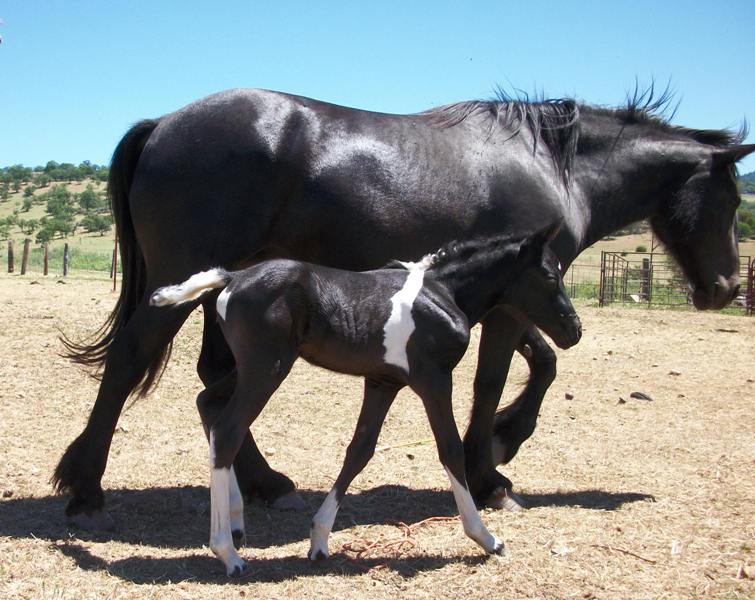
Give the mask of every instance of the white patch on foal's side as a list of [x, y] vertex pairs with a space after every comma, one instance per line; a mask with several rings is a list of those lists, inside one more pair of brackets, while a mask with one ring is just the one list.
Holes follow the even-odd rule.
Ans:
[[417, 263], [401, 263], [408, 269], [409, 273], [403, 287], [391, 297], [392, 309], [389, 317], [384, 326], [384, 332], [385, 362], [403, 368], [408, 374], [409, 370], [408, 358], [406, 352], [406, 348], [409, 338], [416, 327], [411, 313], [414, 302], [422, 287], [425, 272], [429, 266], [429, 260], [423, 260]]
[[221, 292], [218, 297], [216, 303], [216, 309], [219, 316], [224, 320], [226, 320], [227, 304], [231, 294], [226, 287]]

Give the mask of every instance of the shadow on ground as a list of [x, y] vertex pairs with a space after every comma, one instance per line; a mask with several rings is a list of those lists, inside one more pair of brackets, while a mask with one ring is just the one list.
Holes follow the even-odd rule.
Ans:
[[[115, 531], [89, 532], [76, 529], [65, 520], [64, 512], [67, 499], [59, 496], [0, 500], [0, 536], [49, 540], [52, 547], [73, 559], [81, 569], [104, 570], [123, 579], [137, 583], [190, 580], [225, 581], [222, 565], [209, 554], [196, 556], [193, 550], [206, 545], [209, 533], [209, 492], [205, 486], [152, 488], [140, 490], [120, 489], [107, 491], [107, 507], [117, 523]], [[380, 486], [375, 488], [347, 495], [339, 512], [334, 531], [358, 525], [418, 522], [433, 516], [452, 516], [457, 514], [451, 492], [412, 489], [402, 486]], [[466, 558], [429, 556], [409, 556], [397, 560], [360, 558], [356, 561], [340, 553], [321, 563], [313, 564], [304, 556], [290, 556], [279, 558], [251, 559], [249, 576], [240, 581], [281, 581], [291, 577], [342, 574], [360, 575], [379, 565], [408, 577], [418, 572], [438, 569], [450, 562], [469, 561], [471, 565], [487, 559], [483, 556]], [[325, 492], [299, 489], [308, 509], [300, 512], [279, 511], [257, 502], [248, 503], [246, 512], [247, 550], [243, 555], [249, 559], [249, 548], [269, 548], [307, 539], [312, 516], [324, 499]], [[529, 508], [576, 507], [584, 509], [615, 510], [627, 503], [652, 500], [652, 496], [639, 493], [612, 493], [602, 489], [521, 495]], [[82, 542], [118, 541], [141, 547], [187, 549], [187, 556], [166, 558], [144, 555], [108, 562], [95, 556]]]

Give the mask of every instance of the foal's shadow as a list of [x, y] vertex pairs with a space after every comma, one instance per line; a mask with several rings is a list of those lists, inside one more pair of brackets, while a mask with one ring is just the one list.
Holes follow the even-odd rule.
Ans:
[[[118, 524], [113, 531], [89, 532], [76, 529], [65, 522], [63, 516], [67, 498], [55, 496], [0, 500], [0, 536], [45, 539], [52, 542], [52, 547], [72, 558], [81, 569], [98, 570], [103, 569], [124, 579], [135, 582], [195, 580], [226, 580], [220, 565], [208, 551], [203, 555], [195, 551], [207, 544], [209, 533], [209, 491], [205, 486], [152, 488], [140, 490], [120, 489], [107, 491], [108, 509]], [[247, 532], [245, 558], [250, 560], [250, 578], [256, 581], [281, 581], [294, 576], [314, 576], [334, 573], [359, 575], [376, 565], [382, 565], [408, 577], [420, 571], [434, 570], [448, 563], [462, 560], [455, 557], [415, 556], [397, 560], [361, 558], [357, 560], [351, 559], [334, 547], [335, 554], [329, 560], [313, 565], [304, 555], [254, 559], [251, 549], [281, 546], [307, 539], [312, 516], [324, 499], [325, 492], [299, 489], [308, 509], [300, 512], [278, 511], [256, 501], [247, 504], [245, 519]], [[359, 525], [419, 522], [433, 516], [450, 516], [458, 514], [451, 492], [386, 485], [346, 495], [339, 512], [333, 531]], [[540, 494], [522, 494], [528, 507], [573, 506], [586, 509], [615, 510], [627, 503], [654, 499], [650, 495], [638, 493], [615, 493], [601, 489]], [[108, 562], [92, 554], [80, 541], [107, 541], [112, 540], [144, 547], [186, 549], [187, 557], [166, 558], [144, 555]], [[472, 564], [486, 559], [483, 555], [464, 559]]]

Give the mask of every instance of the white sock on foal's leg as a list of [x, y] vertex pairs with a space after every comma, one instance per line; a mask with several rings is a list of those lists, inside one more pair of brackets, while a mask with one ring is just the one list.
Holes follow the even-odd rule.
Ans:
[[233, 467], [231, 467], [229, 480], [229, 502], [230, 524], [234, 547], [239, 548], [243, 546], [245, 542], [244, 507], [243, 499]]
[[454, 476], [448, 468], [444, 465], [446, 471], [451, 483], [453, 492], [461, 518], [464, 530], [467, 536], [477, 542], [487, 553], [504, 554], [504, 543], [489, 532], [482, 521], [473, 499], [466, 485], [462, 485]]
[[332, 529], [339, 505], [336, 499], [336, 489], [334, 486], [327, 496], [319, 509], [313, 519], [310, 534], [310, 539], [311, 543], [310, 550], [308, 555], [311, 560], [318, 560], [328, 558], [328, 543], [329, 535]]
[[231, 470], [227, 468], [215, 468], [215, 452], [213, 435], [211, 431], [210, 438], [210, 481], [211, 503], [211, 516], [210, 547], [215, 554], [224, 564], [226, 568], [227, 575], [232, 576], [243, 574], [245, 566], [244, 562], [237, 553], [234, 546], [231, 530], [230, 503], [231, 481]]

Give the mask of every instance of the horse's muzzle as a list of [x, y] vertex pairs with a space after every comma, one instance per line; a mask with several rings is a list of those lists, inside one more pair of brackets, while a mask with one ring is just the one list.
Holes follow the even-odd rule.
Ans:
[[720, 276], [717, 281], [706, 287], [700, 287], [696, 288], [691, 292], [692, 302], [696, 309], [701, 310], [718, 310], [725, 307], [738, 295], [740, 287], [739, 277], [736, 275], [727, 280]]

